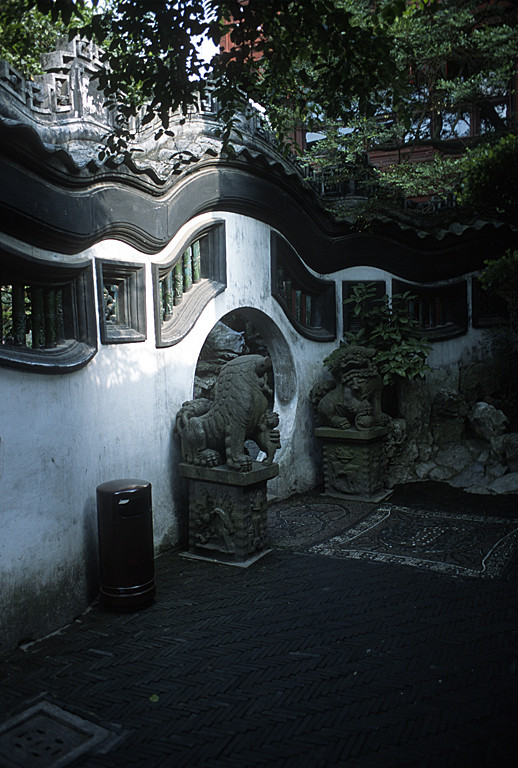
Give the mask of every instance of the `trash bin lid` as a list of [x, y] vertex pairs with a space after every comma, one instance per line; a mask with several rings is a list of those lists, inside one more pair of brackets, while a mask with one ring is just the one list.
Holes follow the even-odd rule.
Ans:
[[126, 478], [124, 479], [119, 479], [105, 482], [97, 486], [97, 491], [102, 494], [104, 493], [109, 494], [141, 490], [150, 486], [150, 482], [138, 479], [132, 479]]

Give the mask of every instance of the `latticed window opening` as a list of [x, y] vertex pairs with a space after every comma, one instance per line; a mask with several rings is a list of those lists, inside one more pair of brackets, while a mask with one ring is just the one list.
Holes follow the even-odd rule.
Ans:
[[1, 340], [2, 346], [12, 346], [29, 349], [51, 349], [65, 343], [65, 324], [63, 306], [63, 288], [54, 286], [18, 283], [1, 284]]
[[288, 311], [294, 319], [304, 327], [320, 327], [322, 323], [321, 315], [319, 305], [314, 294], [304, 290], [300, 284], [296, 281], [285, 267], [280, 267], [277, 271], [277, 292], [283, 300]]
[[409, 300], [408, 307], [410, 317], [416, 321], [420, 329], [426, 330], [436, 328], [441, 328], [448, 325], [445, 303], [443, 296], [438, 295], [429, 297], [419, 297]]
[[279, 303], [285, 314], [297, 331], [308, 338], [320, 341], [330, 341], [336, 337], [336, 302], [334, 281], [320, 279], [311, 273], [288, 242], [277, 233], [271, 232], [271, 274], [272, 294]]
[[214, 221], [204, 228], [197, 231], [192, 240], [186, 241], [172, 254], [168, 262], [152, 264], [155, 318], [156, 347], [166, 347], [174, 345], [184, 338], [196, 322], [205, 306], [226, 287], [226, 239], [224, 221]]
[[161, 319], [165, 323], [173, 317], [174, 307], [180, 304], [184, 296], [193, 286], [202, 280], [202, 273], [201, 240], [199, 239], [189, 245], [174, 265], [168, 268], [166, 272], [159, 276]]
[[411, 318], [417, 322], [416, 330], [423, 333], [432, 341], [452, 338], [465, 333], [468, 325], [468, 308], [467, 285], [466, 280], [462, 280], [434, 287], [407, 283], [399, 280], [392, 280], [392, 295], [408, 292], [413, 296], [407, 302], [408, 312]]
[[495, 292], [483, 288], [478, 277], [474, 276], [471, 280], [472, 302], [472, 319], [473, 327], [477, 328], [481, 328], [504, 324], [508, 321], [508, 308], [505, 302], [501, 300]]
[[107, 283], [105, 282], [103, 286], [103, 290], [104, 312], [106, 323], [116, 325], [121, 325], [123, 314], [121, 306], [121, 301], [119, 297], [119, 284], [111, 282]]
[[145, 284], [145, 267], [141, 264], [98, 259], [96, 263], [97, 275], [101, 339], [103, 344], [114, 343], [122, 343], [144, 341], [146, 337]]
[[37, 372], [42, 371], [57, 373], [74, 371], [86, 364], [97, 352], [93, 273], [91, 260], [63, 265], [29, 258], [3, 248], [0, 255], [0, 364]]

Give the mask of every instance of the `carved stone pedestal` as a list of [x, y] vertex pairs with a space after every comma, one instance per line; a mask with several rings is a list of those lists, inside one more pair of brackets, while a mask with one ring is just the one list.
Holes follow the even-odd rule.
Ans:
[[375, 427], [363, 430], [347, 429], [343, 430], [329, 427], [317, 427], [314, 434], [323, 440], [324, 474], [326, 495], [342, 498], [352, 498], [371, 501], [378, 501], [388, 496], [391, 492], [384, 488], [384, 461], [383, 441], [388, 432], [387, 427]]
[[278, 464], [264, 465], [254, 461], [252, 471], [242, 472], [228, 469], [225, 465], [211, 468], [183, 463], [179, 465], [179, 473], [189, 481], [189, 555], [200, 557], [236, 565], [248, 565], [267, 552], [267, 481], [278, 475]]

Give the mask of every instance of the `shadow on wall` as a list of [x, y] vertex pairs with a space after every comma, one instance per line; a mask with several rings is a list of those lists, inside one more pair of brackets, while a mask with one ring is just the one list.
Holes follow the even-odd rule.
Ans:
[[89, 603], [97, 596], [99, 589], [99, 568], [98, 545], [97, 514], [96, 497], [93, 493], [86, 501], [84, 507], [82, 517], [83, 557], [83, 561], [85, 565], [85, 571], [84, 575], [85, 583], [85, 594], [87, 603]]
[[[188, 547], [189, 529], [189, 491], [188, 480], [180, 476], [177, 468], [182, 459], [180, 440], [179, 436], [174, 431], [174, 418], [171, 424], [169, 451], [169, 459], [168, 466], [172, 467], [169, 475], [170, 481], [170, 489], [176, 514], [177, 532], [177, 536], [178, 540], [175, 546], [184, 549]], [[167, 542], [163, 543], [162, 549], [167, 549]]]

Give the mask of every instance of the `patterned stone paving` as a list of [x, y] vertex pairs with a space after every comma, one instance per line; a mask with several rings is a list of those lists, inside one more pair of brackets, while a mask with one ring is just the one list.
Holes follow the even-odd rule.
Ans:
[[502, 575], [518, 545], [518, 522], [500, 518], [470, 517], [419, 511], [403, 507], [385, 505], [378, 508], [344, 533], [309, 548], [310, 552], [336, 557], [373, 560], [406, 565], [438, 571], [446, 574], [486, 578], [496, 578]]
[[374, 505], [363, 502], [350, 501], [346, 503], [330, 498], [305, 494], [270, 505], [268, 511], [268, 526], [271, 543], [278, 547], [293, 549], [299, 549], [308, 545], [324, 541], [334, 535], [342, 532], [355, 524], [373, 509]]
[[[51, 706], [106, 730], [111, 736], [75, 759], [65, 743], [57, 760], [42, 762], [52, 732], [40, 751], [39, 768], [143, 768], [465, 768], [514, 768], [518, 751], [518, 601], [518, 562], [515, 557], [499, 578], [452, 578], [448, 573], [392, 563], [318, 554], [315, 550], [356, 530], [356, 542], [393, 551], [400, 546], [446, 563], [467, 543], [457, 567], [474, 568], [518, 521], [516, 497], [505, 502], [430, 493], [427, 488], [395, 493], [388, 504], [355, 504], [308, 495], [270, 506], [271, 551], [246, 570], [180, 557], [178, 551], [164, 554], [156, 560], [157, 599], [140, 613], [116, 614], [97, 604], [60, 632], [0, 657], [0, 719], [6, 735], [33, 706]], [[414, 510], [410, 526], [406, 509]], [[474, 526], [477, 517], [489, 524]], [[392, 513], [383, 521], [384, 507]]]
[[415, 508], [387, 503], [379, 505], [363, 502], [333, 499], [314, 495], [303, 495], [271, 505], [269, 511], [269, 527], [271, 542], [276, 546], [325, 556], [392, 563], [437, 571], [450, 575], [483, 578], [497, 578], [502, 575], [518, 548], [518, 518], [438, 511], [437, 509]]

